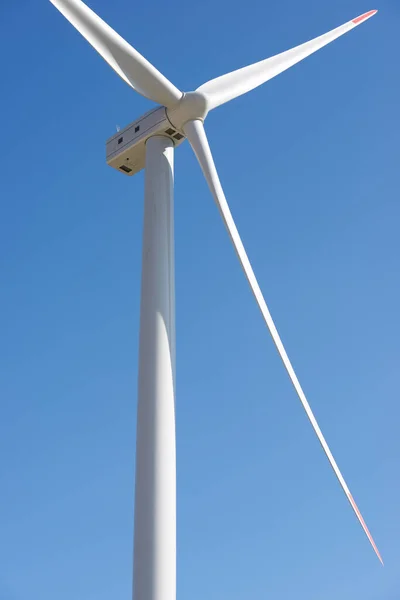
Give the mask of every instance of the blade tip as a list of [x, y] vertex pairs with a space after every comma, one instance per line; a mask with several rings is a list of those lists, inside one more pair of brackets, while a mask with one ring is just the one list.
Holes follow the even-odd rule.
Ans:
[[372, 10], [363, 14], [352, 20], [352, 23], [356, 25], [357, 25], [370, 18], [375, 15], [378, 11], [379, 10]]
[[380, 561], [383, 567], [384, 565], [383, 560], [372, 536], [354, 499], [350, 492], [348, 494], [348, 498], [352, 507], [356, 514], [362, 527], [363, 528], [376, 555]]
[[374, 543], [374, 545], [373, 547], [376, 554], [379, 560], [382, 565], [383, 566], [384, 566], [384, 562], [380, 553], [378, 549]]

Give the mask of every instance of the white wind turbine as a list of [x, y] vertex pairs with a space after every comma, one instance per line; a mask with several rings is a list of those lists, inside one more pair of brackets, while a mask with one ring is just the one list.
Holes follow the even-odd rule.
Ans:
[[89, 42], [125, 82], [141, 95], [161, 105], [116, 134], [107, 143], [107, 162], [125, 174], [133, 175], [145, 166], [145, 201], [140, 326], [135, 503], [134, 568], [134, 600], [176, 600], [176, 492], [175, 439], [175, 318], [174, 273], [173, 184], [173, 162], [174, 148], [187, 138], [195, 153], [221, 215], [250, 286], [284, 365], [315, 432], [348, 499], [380, 561], [380, 554], [319, 427], [286, 352], [265, 301], [240, 237], [222, 189], [203, 125], [209, 111], [261, 85], [373, 16], [377, 11], [370, 11], [323, 35], [280, 54], [209, 81], [193, 92], [183, 93], [80, 0], [49, 0]]

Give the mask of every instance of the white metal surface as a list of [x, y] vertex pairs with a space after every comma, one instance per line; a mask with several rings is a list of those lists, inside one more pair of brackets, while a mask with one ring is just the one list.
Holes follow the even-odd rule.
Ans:
[[123, 38], [117, 33], [85, 4], [80, 0], [49, 0], [97, 51], [125, 82], [142, 95], [160, 104], [167, 106], [173, 106], [181, 99], [182, 93], [163, 75]]
[[215, 108], [261, 85], [289, 68], [357, 26], [378, 12], [374, 10], [360, 16], [333, 30], [314, 39], [280, 54], [211, 80], [199, 87], [197, 91], [206, 97], [208, 110]]
[[234, 247], [247, 279], [284, 365], [315, 432], [327, 457], [351, 505], [378, 557], [383, 564], [380, 554], [356, 504], [332, 454], [313, 413], [293, 368], [282, 342], [266, 303], [241, 239], [224, 194], [215, 165], [202, 122], [196, 121], [185, 124], [185, 133], [195, 153], [229, 234]]
[[173, 240], [173, 163], [174, 153], [172, 140], [158, 136], [149, 139], [146, 145], [145, 198], [143, 242], [139, 362], [137, 429], [135, 505], [134, 560], [134, 600], [175, 600], [176, 594], [176, 469], [174, 384], [175, 362], [175, 341]]

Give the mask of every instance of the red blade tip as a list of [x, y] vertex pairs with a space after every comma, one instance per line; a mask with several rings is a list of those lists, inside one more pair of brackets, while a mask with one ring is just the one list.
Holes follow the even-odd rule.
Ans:
[[383, 559], [382, 558], [377, 547], [361, 514], [351, 494], [350, 495], [349, 493], [348, 498], [367, 536], [374, 550], [382, 565], [384, 565]]
[[370, 10], [372, 11], [367, 12], [352, 20], [353, 23], [357, 25], [376, 14], [379, 11], [375, 10]]

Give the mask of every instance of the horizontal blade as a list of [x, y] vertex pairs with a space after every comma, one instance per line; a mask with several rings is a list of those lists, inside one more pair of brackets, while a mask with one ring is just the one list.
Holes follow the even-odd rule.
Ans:
[[281, 73], [357, 26], [374, 15], [378, 11], [372, 10], [333, 30], [310, 41], [272, 57], [211, 80], [199, 87], [197, 91], [201, 92], [206, 96], [210, 110], [254, 89]]
[[49, 0], [97, 51], [125, 82], [142, 95], [164, 106], [172, 107], [181, 99], [182, 93], [136, 50], [80, 0]]
[[343, 477], [320, 429], [292, 366], [263, 296], [232, 216], [223, 191], [203, 126], [202, 121], [189, 121], [184, 127], [184, 132], [196, 155], [231, 239], [250, 286], [284, 365], [314, 430], [331, 465], [352, 507], [380, 561], [383, 563], [381, 556]]

